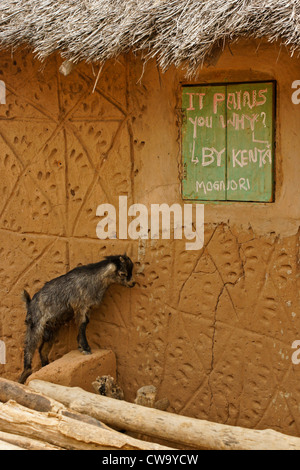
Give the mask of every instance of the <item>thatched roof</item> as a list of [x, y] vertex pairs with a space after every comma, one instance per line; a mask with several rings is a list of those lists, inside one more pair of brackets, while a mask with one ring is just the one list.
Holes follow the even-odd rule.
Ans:
[[279, 41], [290, 48], [291, 53], [300, 51], [300, 0], [294, 0], [66, 0], [0, 0], [0, 47], [14, 47], [24, 44], [30, 45], [41, 60], [59, 49], [62, 56], [76, 62], [83, 60], [100, 62], [128, 51], [141, 52], [144, 58], [156, 58], [163, 70], [171, 65], [186, 66], [191, 70], [195, 70], [207, 57], [216, 45], [223, 47], [227, 42], [246, 37], [257, 38], [266, 38], [270, 41]]

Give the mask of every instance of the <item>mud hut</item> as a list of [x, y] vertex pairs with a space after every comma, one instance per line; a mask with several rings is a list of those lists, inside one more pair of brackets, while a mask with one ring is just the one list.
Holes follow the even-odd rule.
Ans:
[[[63, 0], [2, 0], [0, 7], [0, 74], [2, 95], [0, 109], [0, 203], [1, 297], [0, 304], [1, 376], [15, 380], [21, 371], [25, 312], [20, 293], [25, 287], [32, 295], [47, 281], [80, 264], [95, 262], [106, 255], [127, 252], [135, 262], [138, 287], [128, 290], [115, 286], [108, 290], [101, 309], [93, 314], [87, 332], [92, 348], [113, 349], [117, 359], [118, 379], [129, 401], [142, 385], [155, 384], [161, 398], [168, 396], [171, 411], [202, 419], [252, 428], [270, 428], [299, 437], [300, 368], [296, 341], [300, 339], [299, 281], [300, 171], [300, 106], [297, 92], [300, 82], [300, 3], [295, 0], [164, 1], [160, 0]], [[142, 237], [117, 234], [116, 238], [99, 239], [99, 206], [111, 203], [119, 217], [119, 197], [126, 197], [127, 208], [137, 203], [146, 208], [151, 219], [151, 205], [204, 207], [204, 246], [187, 250], [185, 237], [151, 235], [150, 223]], [[63, 327], [50, 355], [53, 360], [76, 348], [76, 332], [73, 323]]]

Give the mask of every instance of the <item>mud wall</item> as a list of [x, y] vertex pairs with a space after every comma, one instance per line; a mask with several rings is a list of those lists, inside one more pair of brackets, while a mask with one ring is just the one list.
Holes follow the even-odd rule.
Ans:
[[[131, 56], [108, 62], [104, 67], [94, 93], [92, 91], [98, 71], [97, 66], [81, 64], [67, 78], [58, 73], [61, 58], [52, 56], [43, 65], [26, 52], [0, 54], [0, 78], [6, 82], [6, 105], [0, 105], [0, 246], [1, 256], [0, 279], [0, 338], [6, 344], [6, 365], [0, 365], [1, 376], [16, 379], [21, 370], [25, 311], [20, 297], [23, 287], [33, 294], [48, 280], [78, 265], [97, 261], [105, 255], [127, 252], [136, 263], [138, 286], [131, 290], [113, 285], [106, 293], [102, 308], [92, 316], [87, 333], [92, 348], [112, 348], [117, 355], [118, 378], [128, 400], [133, 400], [137, 388], [151, 383], [158, 387], [160, 398], [167, 396], [174, 412], [219, 422], [255, 428], [269, 427], [299, 436], [300, 366], [292, 363], [292, 343], [299, 338], [299, 287], [300, 163], [300, 108], [291, 102], [291, 82], [300, 78], [299, 61], [276, 46], [251, 42], [234, 46], [223, 53], [217, 67], [204, 69], [194, 81], [186, 81], [184, 73], [173, 68], [163, 75], [153, 62], [144, 67], [140, 60]], [[96, 234], [96, 208], [100, 204], [109, 202], [118, 208], [118, 195], [128, 195], [128, 204], [183, 203], [180, 188], [180, 83], [215, 83], [277, 79], [276, 158], [276, 195], [274, 204], [233, 203], [205, 205], [205, 245], [201, 251], [186, 251], [185, 240], [98, 240]], [[63, 327], [51, 353], [52, 360], [76, 347], [76, 330], [72, 324]], [[33, 365], [40, 367], [37, 356]]]

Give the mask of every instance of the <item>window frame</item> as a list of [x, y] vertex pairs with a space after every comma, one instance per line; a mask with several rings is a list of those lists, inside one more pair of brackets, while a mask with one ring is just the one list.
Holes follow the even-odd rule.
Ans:
[[[247, 81], [234, 81], [203, 83], [192, 84], [188, 83], [181, 83], [180, 90], [182, 120], [180, 129], [181, 139], [181, 163], [182, 167], [181, 184], [181, 195], [183, 200], [197, 202], [205, 204], [212, 203], [224, 204], [243, 203], [260, 204], [258, 205], [275, 203], [276, 183], [276, 132], [277, 110], [277, 80], [249, 80]], [[271, 196], [268, 200], [245, 200], [241, 198], [237, 199], [208, 199], [187, 197], [184, 192], [184, 182], [187, 178], [187, 169], [183, 150], [184, 146], [183, 126], [187, 121], [187, 108], [183, 108], [183, 95], [185, 89], [217, 87], [222, 87], [226, 89], [225, 105], [226, 113], [227, 113], [227, 91], [229, 86], [262, 85], [264, 84], [268, 84], [272, 85], [272, 96], [271, 107], [272, 105], [271, 118], [272, 128], [271, 137], [272, 161], [270, 171], [270, 177], [272, 181]], [[228, 155], [227, 124], [225, 128], [226, 138], [226, 161], [225, 188], [228, 184], [228, 176], [227, 172], [228, 160]], [[196, 194], [196, 188], [192, 193]], [[226, 115], [226, 123], [227, 121], [227, 114]]]

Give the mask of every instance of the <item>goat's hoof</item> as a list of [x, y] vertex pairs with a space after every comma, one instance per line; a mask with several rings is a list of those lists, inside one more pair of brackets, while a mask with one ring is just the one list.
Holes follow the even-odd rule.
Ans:
[[32, 370], [30, 369], [26, 369], [28, 370], [23, 371], [21, 375], [18, 380], [18, 383], [23, 384], [25, 383], [28, 377], [32, 374]]
[[88, 355], [92, 354], [91, 350], [89, 349], [85, 349], [79, 348], [79, 351], [84, 355]]

